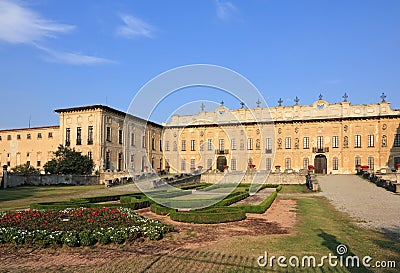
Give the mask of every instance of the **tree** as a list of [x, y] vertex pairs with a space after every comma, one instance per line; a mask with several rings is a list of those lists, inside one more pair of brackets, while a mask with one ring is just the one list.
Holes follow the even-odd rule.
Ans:
[[55, 174], [65, 174], [88, 175], [92, 173], [94, 167], [94, 163], [92, 159], [85, 155], [82, 155], [81, 152], [78, 152], [71, 148], [60, 145], [57, 151], [53, 153], [55, 157], [44, 165], [44, 169], [46, 173]]
[[15, 174], [28, 175], [35, 175], [40, 174], [40, 170], [35, 168], [27, 163], [24, 164], [15, 166], [15, 167], [11, 169], [11, 172]]

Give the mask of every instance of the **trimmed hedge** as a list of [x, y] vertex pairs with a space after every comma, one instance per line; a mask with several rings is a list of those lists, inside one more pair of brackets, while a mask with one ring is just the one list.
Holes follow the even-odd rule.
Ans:
[[242, 210], [238, 209], [234, 207], [217, 207], [219, 208], [214, 208], [206, 210], [198, 211], [181, 212], [173, 211], [170, 212], [170, 219], [181, 222], [185, 222], [203, 224], [210, 224], [228, 222], [238, 221], [246, 219], [246, 213]]
[[[56, 202], [51, 202], [35, 203], [30, 205], [30, 208], [40, 210], [40, 209], [57, 210], [62, 210], [68, 208], [74, 208], [85, 207], [89, 208], [100, 207], [125, 207], [133, 209], [138, 209], [150, 206], [151, 202], [147, 197], [140, 193], [135, 194], [128, 194], [107, 196], [103, 196], [82, 198], [73, 198], [68, 201]], [[109, 204], [96, 204], [102, 202], [116, 201], [121, 200], [122, 198], [123, 202], [117, 204], [113, 203]]]
[[281, 191], [282, 187], [281, 183], [277, 188], [276, 186], [276, 192], [277, 192]]
[[180, 189], [184, 190], [188, 190], [197, 189], [195, 190], [206, 188], [211, 186], [214, 184], [206, 183], [203, 183], [199, 184], [194, 184], [181, 186]]
[[174, 211], [174, 209], [159, 205], [160, 204], [152, 203], [150, 206], [150, 210], [155, 213], [159, 215], [168, 215], [172, 212], [170, 211]]
[[236, 207], [239, 208], [245, 212], [248, 213], [259, 213], [259, 214], [263, 213], [271, 206], [275, 199], [277, 195], [277, 192], [275, 191], [262, 202], [258, 205], [241, 205]]

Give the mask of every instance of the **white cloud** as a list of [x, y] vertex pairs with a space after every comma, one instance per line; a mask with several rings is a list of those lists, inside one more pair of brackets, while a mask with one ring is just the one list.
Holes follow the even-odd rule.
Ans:
[[89, 65], [109, 63], [116, 63], [113, 61], [108, 59], [92, 56], [76, 53], [60, 51], [53, 50], [39, 45], [36, 45], [36, 47], [46, 53], [45, 60], [51, 62], [68, 64], [75, 65]]
[[118, 27], [117, 30], [117, 35], [119, 35], [128, 38], [132, 38], [140, 36], [143, 36], [148, 38], [152, 38], [153, 36], [153, 27], [149, 24], [138, 18], [131, 15], [121, 15], [120, 17], [124, 24]]
[[31, 10], [21, 5], [16, 4], [19, 2], [13, 2], [6, 0], [0, 0], [0, 40], [14, 44], [20, 44], [24, 43], [27, 44], [37, 42], [49, 37], [55, 37], [57, 33], [65, 33], [74, 29], [75, 27], [71, 25], [59, 24], [43, 18], [38, 14]]
[[237, 12], [237, 8], [230, 2], [228, 1], [216, 0], [216, 6], [217, 10], [216, 10], [218, 18], [219, 18], [222, 20], [228, 20], [231, 16], [232, 14]]

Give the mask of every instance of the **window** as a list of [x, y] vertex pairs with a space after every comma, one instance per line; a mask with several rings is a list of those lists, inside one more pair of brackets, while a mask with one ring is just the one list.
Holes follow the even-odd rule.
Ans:
[[335, 148], [339, 148], [339, 136], [333, 136], [332, 139], [332, 147]]
[[119, 152], [121, 153], [118, 153], [118, 163], [117, 170], [120, 171], [121, 171], [123, 166], [122, 167], [123, 163], [123, 153]]
[[53, 133], [52, 132], [48, 132], [48, 138], [53, 138]]
[[[70, 146], [70, 137], [71, 139], [70, 135], [71, 136], [70, 132], [70, 128], [66, 128], [66, 141], [65, 145], [68, 146]], [[30, 139], [30, 136], [29, 137]]]
[[193, 171], [195, 170], [195, 159], [191, 159], [190, 164], [190, 170]]
[[20, 140], [21, 139], [21, 135], [19, 133], [17, 136], [17, 140]]
[[303, 137], [303, 149], [309, 149], [309, 137]]
[[162, 151], [162, 140], [160, 139], [159, 143], [160, 151]]
[[361, 148], [361, 135], [355, 135], [355, 148]]
[[272, 153], [272, 139], [270, 138], [266, 138], [266, 153]]
[[358, 156], [356, 156], [355, 159], [355, 166], [361, 166], [361, 158]]
[[269, 171], [271, 170], [272, 166], [272, 159], [270, 158], [266, 158], [266, 170]]
[[318, 136], [317, 139], [317, 149], [323, 149], [324, 144], [323, 137], [324, 136]]
[[173, 146], [173, 151], [177, 151], [177, 143], [178, 142], [174, 141]]
[[151, 146], [153, 151], [157, 150], [156, 149], [156, 147], [154, 146], [156, 146], [155, 142], [155, 138], [153, 137], [152, 136], [151, 142]]
[[110, 151], [107, 151], [106, 154], [105, 163], [105, 167], [106, 171], [108, 169], [110, 169], [111, 161], [110, 163], [111, 159], [111, 156]]
[[88, 129], [88, 139], [87, 143], [88, 145], [92, 145], [93, 143], [93, 126], [89, 126]]
[[285, 161], [285, 168], [286, 170], [291, 169], [291, 159], [290, 158], [286, 158]]
[[12, 139], [11, 135], [8, 135], [7, 138], [7, 140], [11, 140]]
[[236, 170], [237, 166], [236, 167], [237, 164], [236, 159], [231, 159], [231, 170], [234, 171]]
[[374, 157], [368, 157], [368, 166], [370, 170], [374, 170]]
[[368, 135], [368, 147], [374, 147], [374, 135]]
[[134, 163], [134, 154], [131, 154], [130, 159], [131, 163]]
[[247, 149], [249, 150], [253, 150], [253, 139], [252, 138], [248, 138], [247, 141]]
[[394, 147], [400, 147], [400, 134], [395, 134], [394, 143]]
[[195, 140], [191, 140], [191, 151], [195, 151]]
[[182, 151], [186, 151], [186, 140], [182, 140], [181, 143], [181, 149]]
[[123, 144], [123, 130], [119, 129], [118, 134], [118, 142], [119, 144]]
[[234, 138], [232, 139], [231, 140], [231, 148], [232, 150], [236, 150], [236, 139]]
[[207, 169], [212, 169], [212, 163], [213, 163], [212, 159], [207, 159]]
[[334, 156], [332, 164], [333, 162], [332, 166], [333, 164], [333, 170], [338, 170], [338, 159], [339, 158], [335, 157]]
[[39, 159], [37, 162], [37, 167], [40, 167], [41, 165], [41, 161]]
[[142, 148], [146, 148], [146, 137], [144, 134], [142, 137]]
[[303, 158], [303, 169], [308, 169], [309, 163], [309, 158]]
[[224, 150], [224, 139], [219, 139], [219, 150], [222, 151]]
[[285, 142], [285, 148], [287, 149], [291, 149], [291, 137], [286, 137]]
[[130, 138], [131, 142], [131, 146], [135, 146], [136, 144], [136, 134], [135, 133], [131, 133], [131, 140]]
[[30, 167], [30, 161], [28, 159], [26, 163], [28, 167], [29, 165]]
[[212, 143], [212, 139], [208, 139], [207, 142], [207, 148], [208, 150], [212, 150], [213, 144]]
[[89, 151], [87, 154], [88, 158], [91, 159], [92, 159], [92, 151]]
[[81, 127], [77, 127], [77, 134], [76, 145], [81, 145], [82, 143], [82, 132]]
[[42, 134], [40, 133], [38, 133], [37, 136], [38, 139], [42, 139]]
[[106, 127], [106, 141], [111, 142], [111, 127]]
[[186, 162], [183, 158], [181, 161], [181, 171], [185, 171], [186, 169]]
[[169, 144], [170, 146], [169, 141], [166, 141], [165, 144], [165, 150], [168, 151], [170, 150]]
[[31, 139], [31, 134], [29, 132], [27, 135], [27, 139]]
[[0, 141], [2, 141], [2, 137], [0, 135]]

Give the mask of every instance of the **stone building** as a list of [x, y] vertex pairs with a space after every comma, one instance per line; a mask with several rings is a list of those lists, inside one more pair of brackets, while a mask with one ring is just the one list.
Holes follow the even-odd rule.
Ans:
[[60, 126], [5, 130], [0, 130], [0, 164], [11, 167], [26, 163], [41, 169], [60, 144], [74, 148], [93, 159], [98, 172], [125, 173], [129, 169], [133, 175], [139, 175], [145, 172], [167, 169], [173, 172], [189, 172], [200, 169], [239, 171], [250, 169], [269, 171], [279, 167], [280, 171], [288, 171], [305, 169], [312, 165], [317, 173], [354, 173], [356, 165], [367, 165], [372, 171], [384, 168], [396, 168], [396, 164], [400, 164], [400, 110], [392, 110], [389, 103], [382, 99], [381, 103], [371, 104], [353, 105], [345, 99], [343, 102], [331, 104], [321, 98], [310, 105], [299, 105], [297, 100], [295, 105], [264, 108], [259, 106], [252, 109], [242, 107], [233, 111], [222, 105], [211, 111], [205, 111], [203, 106], [198, 114], [172, 117], [170, 121], [161, 125], [138, 118], [107, 106], [97, 105], [59, 109], [55, 110], [60, 116]]
[[46, 127], [12, 130], [0, 130], [0, 165], [7, 165], [11, 168], [17, 165], [27, 163], [37, 168], [42, 168], [45, 163], [52, 158], [52, 154], [60, 144], [70, 147], [93, 159], [95, 166], [95, 171], [127, 172], [129, 167], [133, 174], [138, 174], [155, 169], [162, 168], [161, 136], [162, 126], [127, 114], [121, 111], [102, 105], [67, 108], [54, 110], [59, 114], [60, 126]]
[[171, 167], [177, 171], [185, 172], [198, 168], [241, 171], [251, 168], [269, 171], [277, 168], [281, 171], [307, 169], [310, 165], [314, 167], [316, 173], [354, 173], [357, 165], [369, 166], [369, 170], [377, 170], [383, 168], [395, 168], [400, 161], [400, 111], [390, 109], [390, 103], [383, 99], [381, 103], [371, 104], [353, 105], [345, 99], [343, 102], [331, 104], [321, 97], [311, 105], [298, 105], [298, 99], [294, 106], [281, 106], [266, 108], [258, 107], [251, 109], [242, 108], [231, 111], [222, 105], [213, 111], [207, 112], [203, 110], [195, 115], [175, 116], [164, 126], [166, 143], [165, 148], [165, 159]]

